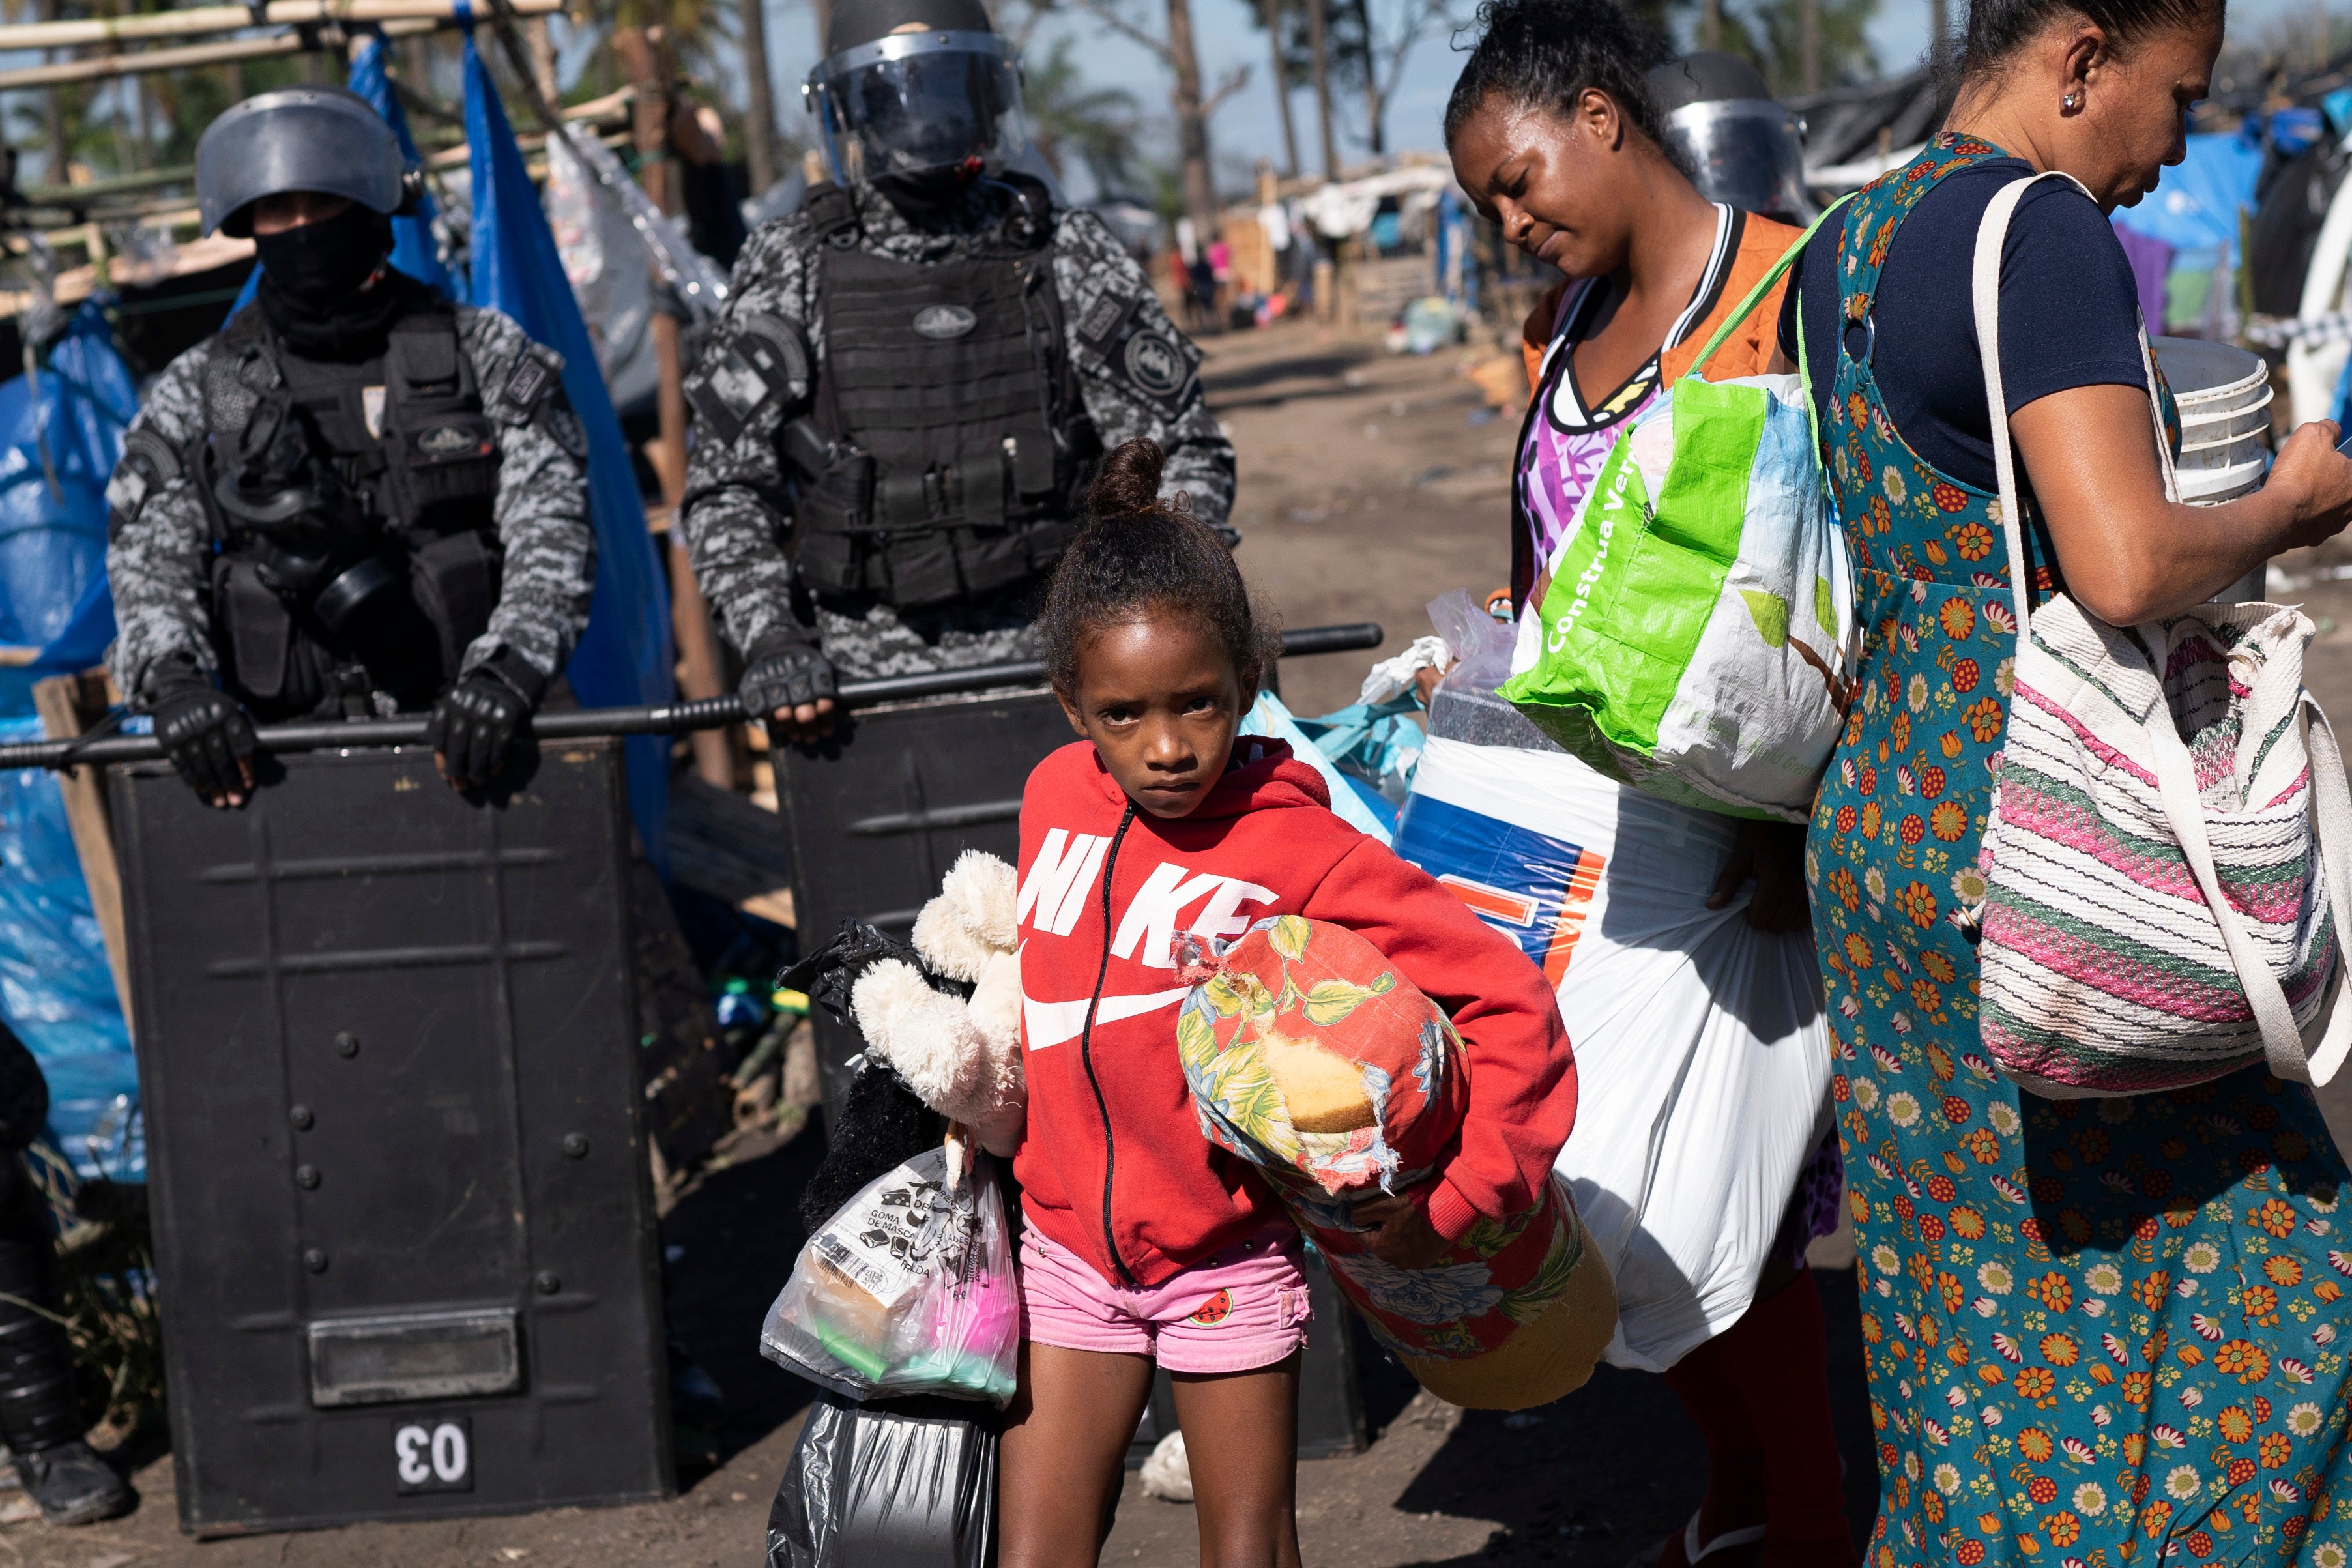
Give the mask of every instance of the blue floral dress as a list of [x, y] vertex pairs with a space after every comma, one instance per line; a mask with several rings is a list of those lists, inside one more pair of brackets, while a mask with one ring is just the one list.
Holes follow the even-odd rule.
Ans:
[[[1815, 809], [1806, 854], [1838, 1069], [1833, 1080], [1858, 1238], [1863, 1329], [1883, 1490], [1867, 1558], [1874, 1568], [1992, 1563], [2116, 1568], [2168, 1559], [2346, 1568], [2352, 1545], [2352, 1448], [2345, 1444], [2352, 1252], [2339, 1205], [2348, 1175], [2308, 1091], [2254, 1069], [2176, 1094], [2092, 1100], [2022, 1100], [1979, 1047], [1977, 953], [1953, 913], [1980, 889], [1976, 865], [2012, 685], [2014, 635], [1998, 499], [1922, 463], [1885, 412], [1869, 365], [1871, 302], [1895, 233], [1945, 175], [2000, 151], [1949, 134], [1860, 195], [1849, 209], [1838, 266], [1843, 310], [1833, 393], [1823, 450], [1857, 568], [1857, 610], [1866, 639], [1858, 699]], [[2048, 543], [2029, 527], [2037, 594], [2055, 584]]]

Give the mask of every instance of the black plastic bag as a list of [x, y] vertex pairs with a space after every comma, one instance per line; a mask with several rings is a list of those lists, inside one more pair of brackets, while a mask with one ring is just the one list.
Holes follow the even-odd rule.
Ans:
[[768, 1568], [987, 1568], [992, 1554], [999, 1418], [987, 1405], [929, 1395], [858, 1405], [822, 1391], [808, 1415], [772, 1507], [768, 1530]]
[[[803, 1192], [800, 1207], [804, 1227], [814, 1235], [842, 1207], [877, 1178], [941, 1143], [947, 1120], [929, 1108], [888, 1065], [860, 1058], [843, 1105], [827, 1112], [826, 1151]], [[893, 958], [924, 969], [922, 958], [910, 945], [869, 925], [845, 921], [836, 935], [777, 978], [781, 987], [803, 991], [844, 1028], [856, 1030], [851, 997], [856, 981], [879, 962]], [[932, 977], [924, 970], [935, 987], [967, 994], [970, 988]]]

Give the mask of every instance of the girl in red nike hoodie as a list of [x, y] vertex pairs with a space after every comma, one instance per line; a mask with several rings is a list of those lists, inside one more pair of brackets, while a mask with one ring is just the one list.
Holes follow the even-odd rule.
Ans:
[[1038, 627], [1055, 691], [1081, 741], [1053, 754], [1030, 775], [1022, 815], [1018, 909], [1027, 1119], [1015, 1158], [1024, 1215], [1021, 1378], [1001, 1447], [1000, 1559], [1005, 1568], [1057, 1568], [1097, 1561], [1156, 1363], [1171, 1371], [1198, 1506], [1203, 1563], [1298, 1563], [1293, 1506], [1297, 1368], [1307, 1309], [1298, 1236], [1256, 1173], [1202, 1137], [1173, 1041], [1181, 985], [1170, 947], [1184, 931], [1228, 938], [1276, 913], [1327, 921], [1360, 932], [1452, 1016], [1468, 1048], [1470, 1100], [1460, 1139], [1427, 1182], [1408, 1194], [1354, 1205], [1381, 1257], [1406, 1267], [1426, 1267], [1481, 1215], [1500, 1220], [1531, 1205], [1574, 1121], [1575, 1069], [1551, 989], [1533, 964], [1432, 879], [1332, 814], [1324, 780], [1279, 741], [1236, 736], [1275, 641], [1221, 541], [1181, 506], [1159, 500], [1160, 450], [1136, 440], [1111, 452], [1089, 497], [1091, 518], [1055, 574]]

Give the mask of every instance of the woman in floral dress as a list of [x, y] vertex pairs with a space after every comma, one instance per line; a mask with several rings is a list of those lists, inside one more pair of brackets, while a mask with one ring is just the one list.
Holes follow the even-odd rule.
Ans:
[[2090, 191], [2046, 181], [2020, 204], [2002, 258], [2000, 347], [2011, 426], [2025, 479], [2036, 593], [2064, 589], [2101, 619], [2132, 625], [2200, 603], [2273, 552], [2334, 535], [2352, 514], [2352, 473], [2325, 421], [2286, 442], [2264, 491], [2219, 509], [2168, 505], [2161, 492], [2127, 266], [2105, 218], [2181, 158], [2184, 110], [2205, 92], [2222, 33], [2222, 7], [2192, 0], [1975, 0], [1951, 127], [1914, 163], [1871, 185], [1808, 249], [1783, 347], [1801, 330], [1836, 499], [1856, 563], [1863, 688], [1813, 815], [1807, 860], [1832, 1030], [1883, 1498], [1867, 1554], [1873, 1568], [1995, 1563], [2118, 1568], [2166, 1560], [2346, 1566], [2352, 1545], [2352, 1446], [2345, 1443], [2352, 1256], [2347, 1170], [2307, 1090], [2254, 1068], [2175, 1094], [2059, 1101], [2021, 1096], [1979, 1047], [1977, 952], [1958, 914], [1983, 891], [1976, 866], [2011, 692], [2015, 638], [1969, 276], [1978, 222], [1994, 191], [2038, 171], [2063, 170]]

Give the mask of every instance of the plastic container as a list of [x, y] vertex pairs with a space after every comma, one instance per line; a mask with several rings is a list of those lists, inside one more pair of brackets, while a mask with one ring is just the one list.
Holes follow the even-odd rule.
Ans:
[[[2268, 453], [2272, 393], [2267, 364], [2253, 353], [2227, 344], [2168, 336], [2152, 341], [2154, 353], [2175, 395], [2183, 438], [2178, 462], [2184, 499], [2210, 504], [2222, 498], [2221, 491], [2244, 486], [2248, 473], [2257, 484]], [[2233, 476], [2229, 479], [2199, 478], [2207, 473]]]
[[[2220, 505], [2252, 493], [2262, 486], [2270, 462], [2270, 406], [2273, 397], [2268, 365], [2255, 353], [2231, 345], [2187, 338], [2161, 337], [2151, 340], [2154, 355], [2175, 395], [2183, 439], [2175, 468], [2182, 501], [2194, 505]], [[2216, 597], [2221, 604], [2264, 600], [2266, 568], [2258, 568]]]

